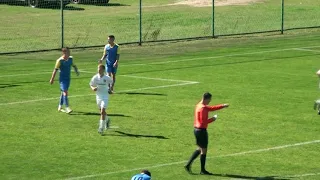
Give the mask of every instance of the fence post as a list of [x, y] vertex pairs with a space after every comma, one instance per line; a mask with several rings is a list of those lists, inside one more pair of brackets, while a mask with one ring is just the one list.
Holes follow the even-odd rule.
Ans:
[[64, 46], [64, 11], [63, 13], [64, 9], [63, 11], [64, 6], [63, 2], [64, 4], [63, 0], [60, 0], [60, 2], [61, 8], [60, 6], [61, 10], [61, 48], [65, 47]]
[[139, 44], [141, 47], [142, 43], [142, 0], [140, 0], [139, 5]]
[[285, 33], [284, 32], [284, 0], [282, 0], [281, 11], [281, 34]]
[[214, 18], [215, 13], [215, 9], [214, 0], [212, 0], [212, 38], [215, 38], [215, 16]]

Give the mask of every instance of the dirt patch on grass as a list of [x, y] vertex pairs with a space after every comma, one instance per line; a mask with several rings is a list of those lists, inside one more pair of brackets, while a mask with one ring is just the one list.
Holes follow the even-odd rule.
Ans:
[[[170, 5], [187, 5], [197, 7], [201, 7], [212, 6], [212, 0], [181, 0], [173, 4]], [[215, 6], [220, 6], [237, 5], [247, 5], [251, 3], [260, 2], [263, 0], [215, 0]]]

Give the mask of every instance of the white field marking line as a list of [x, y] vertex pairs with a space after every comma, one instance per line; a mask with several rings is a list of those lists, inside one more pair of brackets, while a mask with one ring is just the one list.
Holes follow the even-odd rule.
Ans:
[[119, 91], [119, 93], [124, 92], [136, 91], [140, 90], [138, 91], [142, 90], [155, 89], [161, 88], [174, 87], [187, 85], [196, 84], [200, 82], [184, 82], [186, 83], [181, 83], [169, 85], [156, 86], [152, 87], [148, 87], [136, 89], [131, 89], [127, 90]]
[[[59, 97], [53, 97], [55, 98], [50, 98], [36, 99], [32, 100], [20, 101], [14, 102], [4, 103], [0, 103], [0, 106], [7, 105], [21, 104], [28, 103], [43, 101], [54, 100], [59, 99]], [[78, 95], [68, 96], [68, 98], [81, 97], [93, 95], [96, 95], [94, 94], [88, 94], [84, 95]]]
[[50, 74], [53, 72], [40, 72], [38, 73], [33, 73], [19, 74], [4, 75], [1, 75], [0, 78], [3, 77], [9, 77], [20, 76], [33, 75], [46, 74]]
[[[243, 55], [260, 54], [264, 53], [284, 51], [291, 50], [298, 50], [310, 48], [315, 48], [320, 47], [320, 46], [312, 46], [308, 47], [292, 48], [274, 50], [264, 51], [253, 52], [247, 53], [242, 53], [226, 55], [218, 56], [213, 56], [198, 58], [191, 58], [179, 60], [173, 61], [166, 61], [147, 63], [140, 63], [124, 64], [120, 66], [140, 66], [158, 64], [176, 63], [180, 62], [197, 60], [214, 59], [226, 57], [230, 57]], [[17, 76], [23, 75], [27, 75], [42, 74], [40, 73], [29, 73], [31, 74], [26, 74], [8, 75], [4, 75], [0, 76], [0, 77]], [[45, 73], [49, 73], [49, 72], [43, 72]], [[309, 51], [313, 51], [315, 50], [311, 50]], [[87, 72], [89, 73], [88, 70]]]
[[[32, 75], [47, 74], [52, 74], [52, 70], [51, 72], [47, 71], [45, 72], [32, 73], [18, 74], [5, 75], [1, 75], [0, 78], [3, 77], [7, 77], [22, 76]], [[79, 70], [80, 74], [81, 72], [86, 73], [95, 73], [97, 72], [82, 71]]]
[[[209, 159], [216, 158], [228, 157], [237, 156], [255, 153], [264, 152], [272, 150], [276, 150], [281, 149], [292, 147], [305, 145], [309, 144], [320, 143], [320, 140], [313, 140], [315, 141], [310, 141], [292, 144], [285, 145], [268, 148], [261, 149], [255, 150], [247, 151], [236, 153], [224, 155], [210, 157], [206, 157]], [[91, 178], [95, 177], [121, 173], [135, 171], [143, 169], [148, 169], [161, 167], [174, 165], [178, 164], [182, 164], [188, 162], [186, 161], [181, 161], [177, 162], [174, 162], [162, 164], [155, 165], [148, 167], [137, 168], [124, 170], [111, 172], [96, 174], [83, 176], [68, 178], [64, 180], [76, 180], [80, 179]], [[297, 175], [298, 177], [302, 177], [301, 175]]]
[[[164, 61], [160, 62], [146, 63], [140, 63], [124, 64], [120, 66], [140, 66], [147, 65], [160, 64], [173, 63], [187, 61], [198, 60], [209, 59], [213, 59], [226, 57], [230, 57], [242, 55], [259, 54], [265, 53], [274, 52], [293, 50], [302, 49], [315, 48], [320, 47], [320, 46], [310, 46], [308, 47], [303, 47], [291, 48], [281, 49], [265, 51], [261, 51], [246, 53], [240, 53], [227, 55], [219, 56], [212, 56], [200, 58], [193, 58], [185, 59], [174, 61]], [[142, 59], [137, 59], [140, 60], [145, 60], [150, 58], [140, 58]], [[83, 62], [84, 65], [85, 64], [89, 63], [87, 62]], [[81, 64], [82, 62], [80, 62], [76, 64]], [[1, 61], [0, 63], [1, 65]], [[38, 64], [40, 64], [39, 62]]]
[[253, 153], [262, 152], [273, 150], [281, 149], [291, 147], [305, 145], [309, 144], [320, 143], [320, 140], [313, 140], [315, 141], [311, 141], [298, 143], [286, 145], [273, 147], [269, 148], [262, 149], [249, 151], [237, 153], [226, 155], [216, 156], [219, 157], [226, 157], [242, 155], [249, 154]]
[[128, 75], [119, 75], [121, 76], [134, 78], [141, 79], [147, 79], [151, 80], [166, 81], [177, 82], [192, 83], [198, 83], [200, 82], [193, 81], [177, 80], [172, 79], [156, 78], [144, 77], [140, 76]]
[[[200, 82], [195, 82], [189, 81], [191, 82], [183, 82], [175, 84], [168, 85], [156, 86], [147, 87], [143, 88], [131, 89], [119, 91], [118, 90], [115, 94], [124, 92], [137, 91], [152, 89], [157, 89], [170, 87], [174, 87], [187, 85], [196, 84]], [[28, 103], [43, 101], [54, 100], [59, 99], [59, 97], [54, 97], [56, 98], [47, 98], [31, 100], [21, 101], [5, 103], [0, 103], [0, 106], [7, 105], [21, 104]], [[94, 94], [88, 94], [84, 95], [80, 95], [68, 96], [69, 98], [78, 97], [82, 97], [96, 95]]]
[[80, 69], [79, 68], [79, 72], [82, 73], [88, 73], [97, 74], [98, 72], [97, 71], [93, 72], [95, 71], [88, 71]]
[[[51, 72], [45, 71], [47, 72], [30, 73], [22, 74], [17, 74], [5, 75], [1, 75], [0, 78], [3, 77], [7, 77], [22, 76], [32, 75], [47, 74], [52, 74], [52, 70]], [[81, 74], [81, 71], [80, 72]]]
[[[133, 78], [140, 79], [146, 79], [153, 80], [164, 81], [173, 82], [188, 83], [195, 84], [200, 82], [193, 81], [179, 80], [172, 79], [158, 78], [145, 77], [141, 76], [127, 75], [118, 75], [120, 76]], [[87, 73], [96, 73], [98, 72], [86, 71], [80, 70], [80, 72]]]
[[320, 173], [309, 173], [307, 174], [294, 175], [290, 175], [282, 176], [280, 177], [289, 178], [296, 178], [310, 176], [315, 176], [320, 175]]
[[[239, 56], [243, 55], [247, 55], [260, 54], [274, 52], [279, 52], [292, 50], [296, 50], [298, 48], [289, 48], [285, 49], [280, 49], [276, 50], [262, 51], [255, 52], [243, 53], [239, 53], [227, 55], [217, 56], [200, 57], [198, 58], [191, 58], [179, 60], [167, 61], [156, 62], [148, 63], [126, 64], [120, 65], [123, 66], [140, 66], [149, 65], [160, 64], [175, 63], [189, 61], [198, 60], [215, 59], [227, 57]], [[320, 47], [320, 46], [312, 46], [308, 47], [299, 47], [303, 49], [308, 48], [313, 48]]]
[[303, 51], [315, 52], [320, 53], [320, 50], [314, 50], [303, 48], [294, 48], [294, 50]]

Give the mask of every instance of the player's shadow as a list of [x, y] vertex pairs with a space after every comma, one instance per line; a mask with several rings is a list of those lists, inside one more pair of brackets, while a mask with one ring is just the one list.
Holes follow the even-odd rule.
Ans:
[[131, 117], [133, 116], [129, 116], [122, 114], [114, 114], [110, 113], [110, 115], [108, 112], [108, 116], [113, 117]]
[[115, 94], [119, 94], [134, 95], [147, 95], [162, 96], [168, 96], [166, 94], [156, 93], [152, 93], [138, 92], [120, 92]]
[[[240, 175], [230, 174], [213, 174], [208, 176], [212, 176], [227, 177], [229, 178], [242, 179], [261, 180], [290, 180], [290, 178], [283, 178], [276, 176], [267, 176], [263, 177], [253, 176]], [[193, 174], [191, 175], [201, 175], [199, 174], [191, 173]]]
[[137, 138], [149, 138], [164, 139], [170, 139], [168, 138], [163, 136], [157, 135], [150, 135], [134, 134], [128, 133], [120, 131], [113, 131], [119, 134], [108, 134], [111, 136], [125, 136]]
[[[70, 115], [78, 115], [93, 116], [100, 116], [100, 113], [96, 112], [88, 112], [76, 111], [72, 111], [74, 112], [70, 113]], [[123, 114], [114, 114], [110, 113], [109, 115], [108, 113], [108, 116], [113, 117], [130, 117], [132, 116], [128, 116]]]
[[74, 111], [68, 115], [78, 115], [93, 116], [100, 116], [100, 113], [94, 112], [87, 112], [77, 111]]
[[12, 84], [0, 84], [0, 88], [7, 88], [20, 86], [22, 85]]

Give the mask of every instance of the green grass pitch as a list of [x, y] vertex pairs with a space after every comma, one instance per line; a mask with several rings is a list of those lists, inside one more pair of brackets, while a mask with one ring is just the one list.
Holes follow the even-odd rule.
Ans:
[[[178, 179], [184, 180], [207, 179], [260, 179], [319, 179], [320, 120], [313, 106], [313, 101], [319, 97], [318, 79], [315, 73], [320, 68], [320, 32], [304, 33], [283, 36], [228, 38], [222, 39], [147, 45], [141, 47], [133, 46], [123, 46], [115, 90], [117, 93], [111, 95], [108, 110], [114, 128], [107, 131], [105, 136], [101, 136], [96, 132], [99, 116], [95, 101], [95, 97], [88, 84], [97, 69], [97, 59], [101, 57], [102, 49], [72, 50], [72, 54], [81, 72], [78, 78], [73, 71], [70, 92], [70, 105], [74, 112], [70, 115], [57, 112], [59, 89], [57, 82], [50, 86], [49, 81], [56, 59], [60, 56], [60, 52], [51, 52], [0, 56], [0, 124], [1, 134], [0, 179], [17, 179], [21, 180], [38, 179], [90, 179], [126, 180], [144, 168], [150, 169], [154, 180]], [[229, 103], [231, 107], [216, 112], [219, 116], [218, 121], [208, 127], [209, 141], [207, 169], [213, 172], [215, 176], [188, 175], [182, 167], [196, 147], [193, 135], [193, 115], [194, 107], [206, 90], [213, 94], [212, 104]], [[199, 162], [197, 159], [192, 168], [195, 173], [199, 172]]]

